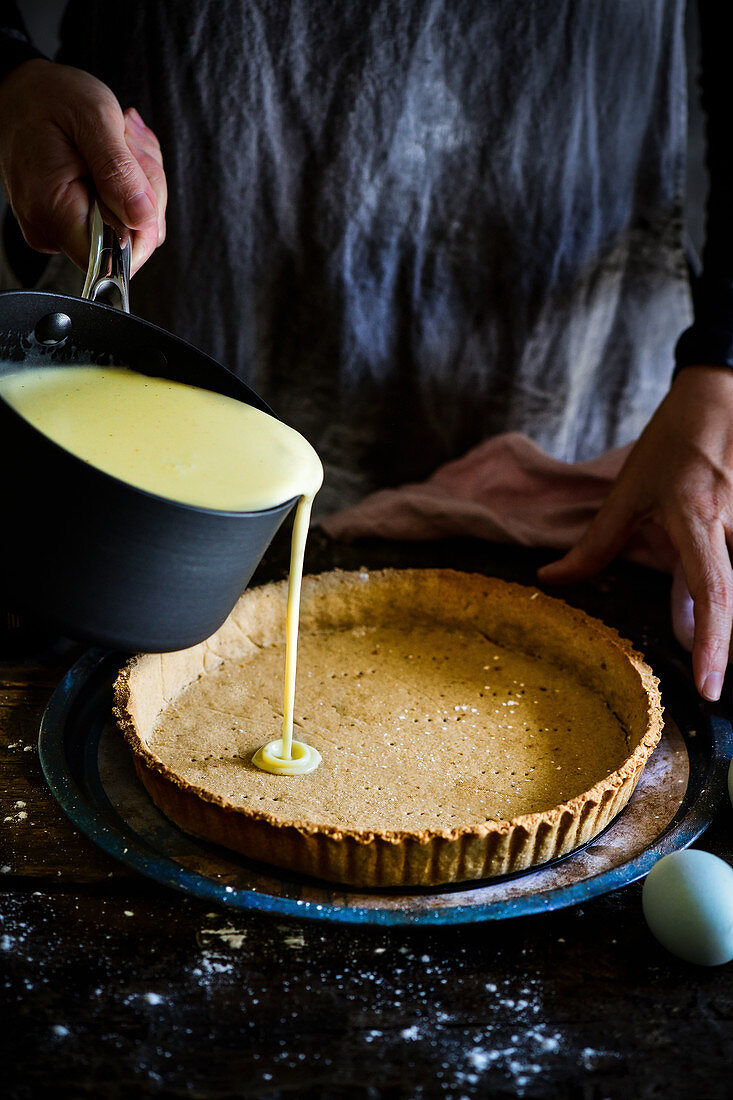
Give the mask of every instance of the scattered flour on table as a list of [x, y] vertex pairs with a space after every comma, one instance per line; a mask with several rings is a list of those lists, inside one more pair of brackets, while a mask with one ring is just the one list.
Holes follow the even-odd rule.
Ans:
[[487, 1013], [485, 1024], [479, 1028], [463, 1025], [461, 1010], [448, 1011], [447, 1006], [436, 1007], [422, 1031], [422, 1038], [428, 1039], [438, 1033], [456, 1038], [443, 1046], [443, 1059], [437, 1072], [441, 1087], [452, 1095], [454, 1090], [465, 1090], [472, 1095], [483, 1095], [498, 1078], [509, 1078], [515, 1095], [521, 1098], [552, 1066], [563, 1045], [564, 1037], [561, 1031], [544, 1021], [543, 989], [538, 979], [528, 978], [518, 990], [516, 983], [498, 978], [485, 983]]
[[197, 934], [197, 941], [200, 947], [205, 951], [209, 948], [223, 945], [234, 950], [241, 950], [247, 938], [247, 930], [228, 926], [224, 928], [202, 928]]
[[226, 975], [234, 973], [235, 968], [233, 963], [224, 961], [220, 958], [214, 957], [208, 952], [204, 952], [201, 959], [200, 966], [191, 970], [194, 976], [202, 976], [206, 977]]
[[585, 1047], [580, 1055], [580, 1062], [584, 1069], [591, 1071], [597, 1068], [599, 1063], [620, 1058], [620, 1055], [616, 1052]]
[[22, 807], [26, 804], [21, 802], [16, 804], [16, 813], [7, 815], [3, 819], [3, 823], [21, 823], [27, 820], [28, 814], [26, 810], [22, 809], [17, 809], [18, 806]]
[[[480, 1002], [467, 1007], [462, 998], [462, 973], [476, 964], [471, 951], [459, 947], [443, 958], [439, 948], [428, 954], [384, 940], [378, 947], [316, 926], [270, 925], [268, 936], [259, 936], [239, 917], [212, 912], [198, 929], [177, 987], [165, 996], [153, 991], [122, 997], [131, 1011], [156, 1017], [185, 997], [194, 1005], [196, 993], [235, 995], [242, 1004], [245, 1026], [256, 1028], [261, 1012], [269, 1011], [266, 996], [276, 986], [283, 1004], [280, 1033], [288, 1036], [287, 1025], [296, 1028], [309, 994], [322, 992], [325, 974], [342, 1013], [351, 1015], [375, 1063], [386, 1064], [397, 1056], [399, 1064], [432, 1066], [438, 1087], [448, 1100], [489, 1095], [499, 1086], [519, 1098], [534, 1095], [545, 1075], [550, 1076], [570, 1044], [577, 1045], [577, 1025], [568, 1032], [547, 1017], [544, 985], [533, 973], [504, 975], [501, 949], [492, 954], [491, 973], [471, 987]], [[49, 981], [47, 953], [39, 957], [31, 951], [35, 931], [9, 916], [0, 916], [0, 950], [32, 964], [35, 981]], [[262, 1057], [262, 1065], [300, 1067], [305, 1055], [284, 1039]], [[580, 1074], [596, 1072], [616, 1054], [586, 1045], [577, 1056]], [[48, 1025], [51, 1037], [75, 1041], [77, 1033], [61, 1024]], [[260, 961], [262, 951], [268, 959], [280, 960], [281, 968], [266, 980]], [[297, 1013], [287, 998], [297, 990]], [[104, 992], [101, 986], [92, 990], [95, 998]]]
[[283, 934], [282, 943], [286, 946], [296, 950], [305, 947], [305, 935], [301, 932], [295, 931], [289, 926], [277, 925], [277, 931]]

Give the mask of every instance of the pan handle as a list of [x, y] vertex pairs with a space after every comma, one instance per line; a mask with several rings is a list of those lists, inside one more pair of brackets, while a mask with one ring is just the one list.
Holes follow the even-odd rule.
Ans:
[[126, 241], [122, 244], [115, 229], [104, 220], [99, 204], [95, 197], [92, 203], [90, 214], [90, 248], [89, 263], [82, 293], [82, 298], [112, 306], [129, 314], [130, 246], [129, 232]]

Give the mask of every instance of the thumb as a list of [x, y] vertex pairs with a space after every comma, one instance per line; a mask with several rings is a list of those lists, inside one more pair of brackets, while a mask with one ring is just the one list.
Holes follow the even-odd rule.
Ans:
[[130, 229], [139, 229], [152, 220], [157, 220], [157, 205], [154, 191], [142, 168], [128, 147], [124, 134], [124, 119], [120, 111], [118, 120], [112, 120], [108, 113], [102, 120], [98, 115], [94, 120], [94, 124], [84, 128], [84, 132], [76, 135], [77, 146], [89, 169], [97, 192], [101, 200], [122, 225]]

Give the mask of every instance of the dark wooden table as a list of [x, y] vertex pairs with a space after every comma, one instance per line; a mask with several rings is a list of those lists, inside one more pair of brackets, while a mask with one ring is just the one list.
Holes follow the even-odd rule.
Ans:
[[[563, 912], [487, 924], [422, 930], [341, 927], [235, 913], [158, 886], [109, 859], [68, 821], [46, 788], [37, 760], [38, 722], [51, 692], [81, 650], [66, 644], [39, 657], [0, 666], [0, 743], [2, 815], [0, 838], [0, 973], [1, 986], [0, 1095], [14, 1098], [231, 1097], [361, 1098], [484, 1097], [642, 1098], [733, 1097], [733, 965], [708, 969], [687, 965], [666, 953], [648, 933], [641, 914], [639, 883]], [[529, 582], [546, 554], [469, 542], [406, 546], [371, 542], [344, 548], [315, 535], [309, 552], [311, 572], [336, 566], [449, 565]], [[620, 564], [593, 582], [561, 594], [624, 630], [637, 644], [673, 647], [666, 616], [668, 581], [661, 576]], [[699, 845], [733, 862], [733, 812], [726, 803]], [[259, 580], [284, 575], [286, 556], [282, 539], [260, 569]]]

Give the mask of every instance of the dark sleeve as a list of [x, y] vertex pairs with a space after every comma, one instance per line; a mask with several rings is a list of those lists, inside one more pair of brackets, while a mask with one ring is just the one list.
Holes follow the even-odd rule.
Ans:
[[701, 62], [700, 81], [702, 106], [706, 116], [706, 159], [709, 181], [706, 215], [705, 241], [702, 257], [702, 273], [693, 281], [694, 324], [681, 335], [675, 350], [676, 373], [685, 366], [707, 364], [733, 367], [733, 90], [730, 77], [731, 53], [729, 30], [730, 10], [728, 5], [717, 0], [698, 0], [701, 44]]
[[0, 0], [0, 81], [20, 64], [28, 60], [45, 57], [31, 42], [17, 6], [9, 0]]

